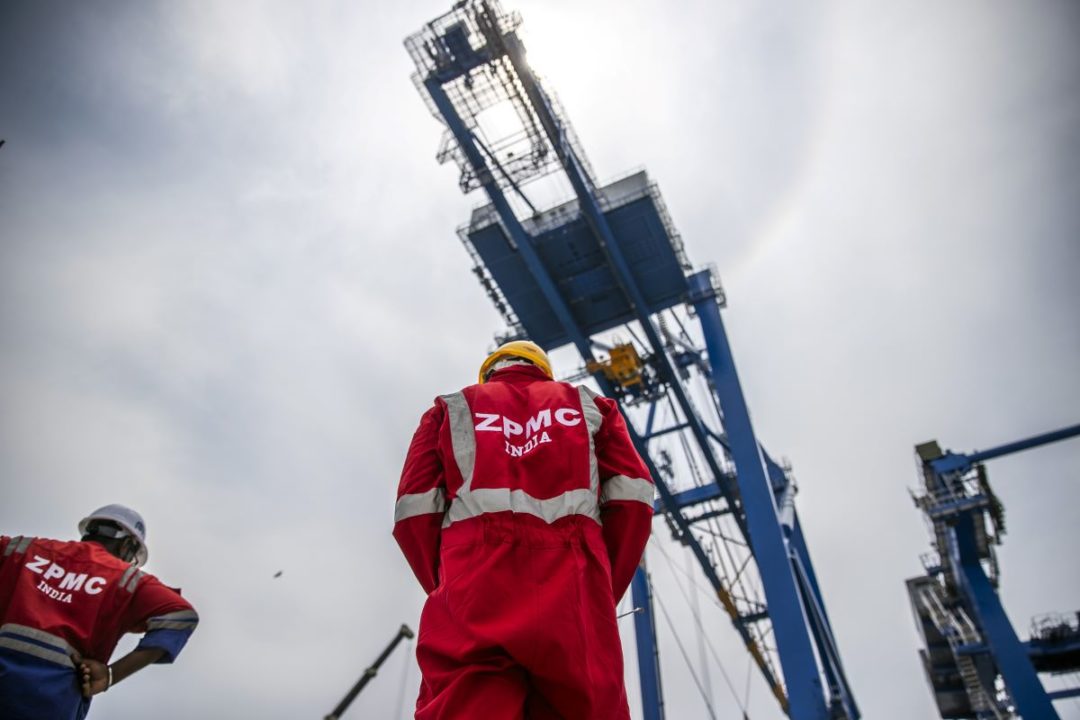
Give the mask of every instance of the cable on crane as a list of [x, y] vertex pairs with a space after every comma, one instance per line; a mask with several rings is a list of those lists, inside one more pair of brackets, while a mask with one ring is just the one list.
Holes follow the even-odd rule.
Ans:
[[[717, 600], [712, 590], [701, 586], [696, 579], [686, 573], [686, 571], [678, 568], [673, 565], [670, 557], [658, 539], [653, 544], [665, 557], [671, 567], [685, 576], [688, 580], [699, 592], [704, 594], [711, 603], [722, 610], [726, 608]], [[653, 532], [651, 537], [656, 538], [655, 532]]]
[[[698, 611], [693, 606], [686, 592], [677, 578], [673, 578], [676, 585], [691, 611], [700, 636], [704, 639], [706, 645], [710, 650], [717, 665], [733, 698], [745, 717], [748, 711], [740, 699], [737, 691], [718, 654], [706, 633]], [[670, 557], [665, 551], [661, 552], [669, 567], [674, 573], [675, 567]]]
[[653, 590], [653, 596], [658, 602], [659, 606], [671, 632], [674, 637], [693, 680], [705, 705], [709, 715], [712, 720], [717, 720], [714, 710], [709, 702], [705, 692], [697, 675], [694, 671], [691, 662], [683, 644], [673, 624], [664, 604], [662, 599], [654, 587]]
[[[703, 632], [698, 632], [698, 659], [701, 670], [703, 681], [706, 687], [710, 701], [715, 702], [715, 698], [712, 687], [713, 686], [708, 666], [708, 659], [705, 646], [708, 641], [707, 635]], [[694, 592], [689, 592], [689, 599], [692, 606], [692, 612], [696, 617], [700, 612], [700, 599], [698, 593]], [[693, 564], [697, 561], [690, 553], [686, 553], [687, 574], [691, 574]]]
[[751, 677], [753, 666], [752, 659], [749, 655], [747, 658], [746, 679], [744, 695], [744, 705], [748, 707], [749, 703], [751, 686]]

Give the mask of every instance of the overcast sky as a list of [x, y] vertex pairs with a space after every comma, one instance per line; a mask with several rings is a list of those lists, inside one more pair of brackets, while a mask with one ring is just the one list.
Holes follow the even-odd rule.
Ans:
[[[149, 669], [95, 702], [93, 718], [322, 717], [405, 621], [415, 628], [423, 596], [390, 536], [396, 480], [414, 424], [435, 395], [469, 384], [501, 321], [476, 282], [454, 230], [483, 197], [459, 194], [456, 169], [434, 162], [441, 130], [415, 93], [401, 39], [450, 7], [446, 2], [66, 2], [7, 0], [0, 8], [0, 363], [0, 533], [73, 537], [77, 520], [98, 505], [120, 501], [138, 508], [149, 522], [150, 570], [185, 591], [204, 620], [175, 667]], [[725, 318], [758, 435], [795, 467], [802, 521], [857, 701], [868, 719], [933, 715], [903, 581], [918, 572], [930, 538], [907, 493], [917, 482], [912, 446], [929, 438], [964, 452], [1080, 422], [1080, 6], [1070, 0], [816, 3], [505, 0], [523, 15], [530, 60], [558, 92], [601, 179], [644, 165], [658, 182], [694, 263], [715, 263], [728, 297]], [[991, 463], [990, 479], [1007, 507], [1008, 533], [1000, 552], [1005, 603], [1022, 635], [1035, 613], [1076, 610], [1080, 442], [1071, 441]], [[406, 718], [419, 678], [400, 650], [354, 705], [355, 717]], [[649, 563], [699, 675], [691, 613], [675, 585], [687, 563], [658, 521]], [[707, 717], [672, 635], [660, 625], [668, 718]], [[724, 615], [701, 597], [709, 638], [743, 701], [748, 659]], [[737, 717], [737, 704], [714, 662], [707, 670], [718, 717]], [[755, 675], [748, 706], [755, 719], [781, 716]], [[1064, 718], [1080, 718], [1080, 702], [1058, 704]], [[628, 673], [634, 678], [632, 634], [627, 634]]]

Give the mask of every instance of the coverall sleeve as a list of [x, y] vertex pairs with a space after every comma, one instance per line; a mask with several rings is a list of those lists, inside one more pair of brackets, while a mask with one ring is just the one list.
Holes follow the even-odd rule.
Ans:
[[412, 439], [403, 468], [397, 494], [393, 535], [425, 592], [429, 594], [437, 588], [441, 527], [447, 505], [444, 468], [438, 451], [439, 435], [445, 415], [445, 405], [437, 399], [435, 405], [424, 414]]
[[133, 602], [128, 606], [125, 618], [128, 632], [145, 633], [136, 649], [161, 649], [165, 653], [156, 663], [172, 663], [184, 647], [199, 622], [198, 614], [190, 603], [182, 597], [179, 590], [168, 587], [153, 576], [146, 576], [137, 585]]
[[651, 531], [655, 486], [646, 465], [634, 447], [622, 415], [615, 401], [599, 396], [594, 399], [604, 418], [595, 439], [595, 447], [601, 484], [600, 511], [604, 537], [612, 572], [612, 587], [614, 596], [617, 602], [627, 590], [642, 556]]

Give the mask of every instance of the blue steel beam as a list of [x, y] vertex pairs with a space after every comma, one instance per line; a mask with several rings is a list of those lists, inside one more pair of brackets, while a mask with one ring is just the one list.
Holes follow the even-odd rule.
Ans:
[[1026, 647], [1018, 638], [1007, 616], [997, 593], [982, 567], [976, 538], [975, 517], [969, 514], [960, 517], [946, 535], [949, 555], [956, 578], [964, 589], [964, 593], [1016, 708], [1020, 717], [1053, 720], [1059, 718], [1033, 666]]
[[820, 589], [794, 504], [795, 487], [789, 480], [783, 468], [762, 448], [762, 454], [777, 502], [779, 519], [787, 541], [790, 558], [803, 602], [804, 610], [808, 617], [818, 657], [829, 687], [833, 703], [840, 703], [844, 710], [843, 717], [855, 719], [860, 717], [839, 653]]
[[656, 438], [675, 432], [690, 428], [690, 423], [679, 423], [679, 424], [647, 433], [643, 436], [646, 441], [650, 441]]
[[635, 632], [644, 720], [664, 720], [664, 709], [658, 650], [656, 639], [655, 617], [653, 612], [651, 583], [643, 560], [637, 569], [631, 583], [632, 603], [637, 611], [634, 616]]
[[976, 463], [1048, 444], [1080, 435], [1080, 423], [1072, 426], [1011, 443], [984, 451], [973, 452], [969, 457], [971, 463]]
[[[672, 497], [674, 504], [669, 509], [673, 511], [705, 502], [718, 499], [722, 496], [719, 488], [715, 485], [705, 485], [676, 493]], [[654, 505], [655, 512], [662, 513], [667, 509], [662, 501], [658, 500]]]
[[[668, 515], [679, 529], [679, 540], [685, 544], [694, 555], [722, 605], [731, 617], [733, 626], [740, 636], [763, 676], [771, 691], [785, 713], [789, 713], [789, 704], [783, 687], [772, 672], [757, 642], [741, 622], [732, 598], [724, 586], [705, 550], [691, 531], [690, 522], [681, 511], [672, 511]], [[656, 489], [663, 506], [672, 508], [677, 507], [674, 495], [663, 480], [643, 440], [632, 423], [627, 421], [627, 429], [635, 446], [656, 482]]]
[[652, 435], [658, 403], [655, 399], [649, 403], [649, 406], [644, 434], [646, 439], [649, 439]]
[[707, 511], [699, 515], [689, 518], [689, 522], [693, 524], [714, 518], [716, 518], [731, 514], [733, 512], [730, 508], [724, 508]]
[[943, 457], [929, 461], [932, 468], [939, 474], [948, 474], [969, 469], [977, 463], [1066, 439], [1080, 435], [1080, 424], [1075, 425], [1010, 443], [983, 451], [978, 451], [968, 454], [956, 454], [948, 451]]
[[736, 477], [749, 530], [749, 538], [759, 570], [771, 618], [793, 719], [825, 720], [829, 717], [809, 626], [777, 513], [771, 482], [766, 473], [758, 441], [755, 436], [717, 303], [710, 272], [705, 270], [690, 276], [691, 298], [703, 330], [716, 391], [724, 411], [725, 427], [737, 473]]
[[810, 620], [810, 626], [824, 673], [830, 689], [831, 703], [840, 705], [844, 709], [843, 717], [857, 719], [860, 715], [844, 671], [840, 656], [826, 611], [816, 584], [812, 568], [804, 565], [804, 558], [809, 564], [809, 558], [805, 551], [805, 547], [792, 547], [792, 561], [804, 604], [804, 609]]
[[831, 705], [840, 705], [843, 709], [842, 718], [856, 718], [860, 716], [844, 671], [831, 626], [794, 505], [795, 488], [782, 469], [762, 447], [762, 454], [775, 496], [778, 516], [787, 541], [789, 556], [809, 623], [817, 655], [830, 691]]

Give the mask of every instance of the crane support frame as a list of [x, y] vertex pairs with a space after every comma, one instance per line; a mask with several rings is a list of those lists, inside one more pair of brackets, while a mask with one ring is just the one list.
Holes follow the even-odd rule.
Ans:
[[[998, 592], [998, 569], [994, 546], [1000, 543], [1004, 531], [1003, 508], [990, 487], [983, 462], [1080, 435], [1080, 425], [1075, 425], [985, 450], [965, 454], [941, 450], [936, 440], [918, 445], [915, 450], [922, 467], [923, 488], [915, 497], [916, 506], [925, 514], [933, 530], [935, 551], [924, 558], [926, 575], [907, 580], [908, 593], [925, 646], [920, 652], [941, 716], [999, 720], [1006, 717], [1059, 718], [1052, 702], [1077, 695], [1079, 687], [1047, 693], [1039, 677], [1039, 671], [1061, 672], [1080, 669], [1080, 624], [1058, 623], [1054, 634], [1022, 642], [1005, 611]], [[999, 678], [1005, 691], [996, 689]]]

